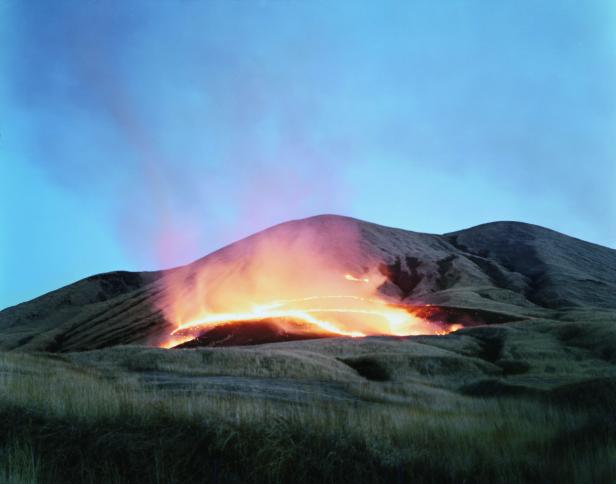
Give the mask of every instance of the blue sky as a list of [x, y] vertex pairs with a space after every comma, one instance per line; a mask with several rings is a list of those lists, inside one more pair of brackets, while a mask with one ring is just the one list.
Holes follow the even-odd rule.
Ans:
[[115, 269], [146, 270], [186, 263], [240, 237], [282, 221], [322, 213], [337, 213], [412, 230], [441, 233], [495, 220], [518, 220], [542, 225], [597, 243], [616, 248], [616, 6], [610, 1], [510, 1], [436, 1], [204, 0], [124, 2], [3, 0], [0, 6], [0, 307], [14, 304], [91, 274]]

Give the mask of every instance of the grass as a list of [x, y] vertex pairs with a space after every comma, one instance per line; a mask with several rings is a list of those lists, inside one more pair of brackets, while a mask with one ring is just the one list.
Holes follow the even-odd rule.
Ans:
[[[0, 354], [0, 483], [55, 483], [326, 482], [611, 482], [616, 476], [616, 426], [612, 421], [613, 409], [595, 413], [535, 398], [477, 398], [463, 395], [447, 387], [449, 380], [435, 378], [433, 373], [420, 379], [409, 365], [409, 375], [379, 373], [379, 379], [398, 378], [391, 381], [366, 380], [337, 358], [283, 346], [281, 350], [251, 349], [165, 351], [140, 348], [122, 348], [63, 356], [10, 353]], [[231, 375], [254, 378], [277, 377], [315, 380], [343, 385], [350, 400], [279, 400], [271, 398], [251, 398], [230, 392], [214, 394], [196, 386], [176, 391], [143, 383], [142, 375], [162, 371], [169, 375]]]
[[4, 446], [2, 450], [2, 466], [0, 469], [0, 482], [11, 484], [34, 484], [39, 482], [40, 476], [39, 460], [35, 455], [34, 450], [30, 444], [14, 439], [9, 444]]

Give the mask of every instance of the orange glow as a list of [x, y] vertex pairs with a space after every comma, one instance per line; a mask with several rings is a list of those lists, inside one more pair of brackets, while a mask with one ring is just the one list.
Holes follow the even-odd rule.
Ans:
[[460, 324], [448, 324], [450, 325], [445, 325], [440, 329], [435, 331], [434, 334], [440, 335], [444, 335], [458, 330], [462, 329], [464, 326]]
[[380, 300], [347, 295], [348, 296], [317, 296], [278, 301], [268, 304], [254, 305], [250, 311], [235, 313], [206, 313], [178, 326], [171, 335], [182, 335], [197, 334], [210, 327], [236, 321], [246, 322], [267, 319], [275, 319], [283, 326], [285, 321], [294, 321], [294, 329], [297, 329], [297, 323], [301, 323], [311, 330], [319, 330], [337, 335], [355, 337], [386, 334], [398, 336], [442, 332], [443, 328], [416, 317], [409, 310], [390, 305]]
[[169, 349], [193, 339], [193, 336], [188, 334], [182, 335], [173, 336], [174, 332], [173, 332], [171, 337], [163, 341], [160, 345], [161, 348]]
[[175, 323], [176, 328], [160, 346], [169, 348], [187, 341], [216, 326], [235, 322], [240, 323], [270, 320], [283, 330], [311, 333], [324, 333], [336, 336], [359, 337], [373, 335], [390, 335], [399, 336], [448, 333], [460, 326], [430, 322], [414, 314], [414, 309], [404, 306], [394, 298], [382, 295], [378, 288], [386, 282], [386, 277], [376, 269], [368, 271], [367, 267], [379, 267], [359, 248], [357, 235], [349, 225], [336, 229], [337, 241], [321, 240], [319, 232], [308, 227], [289, 234], [280, 226], [234, 244], [195, 263], [172, 271], [166, 278], [162, 309], [169, 320]]
[[345, 276], [344, 276], [346, 280], [358, 282], [369, 283], [369, 278], [358, 278], [350, 274], [345, 274]]

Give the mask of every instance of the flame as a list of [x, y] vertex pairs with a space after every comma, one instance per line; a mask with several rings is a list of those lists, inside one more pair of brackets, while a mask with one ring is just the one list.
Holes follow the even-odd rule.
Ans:
[[[172, 333], [185, 335], [195, 330], [203, 330], [210, 327], [235, 321], [256, 321], [265, 319], [288, 320], [314, 327], [327, 332], [343, 336], [358, 337], [374, 334], [389, 334], [399, 336], [422, 333], [424, 321], [417, 318], [407, 310], [389, 306], [381, 300], [363, 298], [350, 296], [316, 296], [284, 300], [262, 305], [254, 305], [251, 311], [238, 313], [223, 313], [205, 314], [178, 326]], [[363, 319], [364, 331], [356, 331], [348, 329], [334, 321], [323, 318], [324, 315], [332, 315], [348, 319], [352, 316], [360, 315]], [[321, 306], [302, 307], [303, 303], [321, 303]], [[338, 303], [333, 307], [329, 307], [325, 304], [334, 300]]]
[[[242, 323], [269, 320], [285, 330], [355, 337], [374, 335], [402, 336], [424, 334], [444, 334], [459, 328], [459, 325], [449, 325], [430, 322], [414, 314], [414, 310], [381, 294], [379, 287], [386, 282], [386, 276], [376, 269], [378, 263], [370, 259], [360, 248], [355, 225], [346, 222], [344, 226], [337, 226], [334, 231], [323, 231], [321, 227], [302, 227], [289, 231], [282, 225], [227, 247], [196, 263], [172, 271], [166, 278], [166, 295], [162, 308], [168, 319], [175, 323], [176, 328], [160, 346], [171, 347], [191, 339], [213, 327], [234, 322]], [[321, 233], [336, 233], [336, 241], [323, 237]]]
[[159, 346], [162, 348], [168, 349], [189, 341], [195, 337], [193, 335], [189, 334], [173, 336], [175, 332], [174, 330], [171, 337], [163, 341]]
[[347, 280], [357, 282], [369, 283], [370, 281], [368, 277], [360, 278], [356, 277], [350, 274], [345, 274], [344, 278]]

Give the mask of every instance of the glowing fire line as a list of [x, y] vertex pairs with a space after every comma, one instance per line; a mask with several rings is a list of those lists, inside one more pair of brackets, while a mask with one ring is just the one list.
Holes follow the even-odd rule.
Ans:
[[[357, 337], [367, 336], [364, 332], [354, 331], [346, 331], [337, 327], [333, 323], [316, 318], [311, 314], [318, 313], [361, 314], [382, 317], [388, 322], [390, 335], [402, 336], [409, 333], [397, 328], [406, 322], [411, 322], [413, 317], [406, 311], [402, 309], [389, 307], [387, 303], [381, 300], [364, 298], [356, 296], [331, 296], [314, 296], [276, 301], [268, 304], [253, 306], [252, 312], [230, 313], [217, 313], [194, 319], [177, 327], [172, 333], [172, 335], [187, 329], [196, 329], [201, 327], [214, 326], [235, 321], [255, 321], [269, 318], [292, 319], [296, 321], [311, 324], [329, 332], [346, 336]], [[326, 308], [278, 309], [291, 304], [319, 300], [327, 300], [329, 299], [348, 299], [388, 307], [382, 310], [354, 308]]]
[[[283, 321], [288, 320], [298, 325], [305, 324], [319, 328], [326, 332], [342, 336], [361, 337], [373, 334], [387, 334], [397, 336], [406, 336], [412, 334], [420, 334], [425, 333], [427, 321], [420, 320], [410, 311], [404, 308], [394, 306], [383, 300], [350, 295], [322, 295], [278, 300], [265, 304], [254, 304], [250, 310], [241, 312], [211, 313], [196, 317], [187, 322], [178, 325], [171, 334], [172, 338], [165, 343], [164, 347], [170, 347], [188, 340], [198, 331], [234, 322], [243, 322], [258, 321], [268, 319], [278, 319], [284, 327]], [[356, 314], [373, 316], [384, 319], [388, 326], [387, 330], [363, 332], [359, 331], [349, 331], [341, 328], [334, 322], [316, 317], [315, 314]], [[365, 306], [360, 308], [354, 307], [314, 307], [300, 308], [296, 307], [308, 302], [324, 302], [330, 300], [345, 300], [354, 302]], [[436, 334], [445, 334], [454, 330], [459, 329], [460, 325], [446, 325], [439, 330], [431, 330]], [[362, 283], [368, 283], [370, 279], [353, 276], [345, 273], [344, 278], [350, 281]], [[416, 326], [422, 326], [421, 330], [416, 329]]]
[[357, 282], [369, 283], [369, 278], [359, 278], [354, 276], [350, 274], [345, 274], [344, 278], [347, 280]]
[[172, 334], [190, 328], [196, 328], [206, 326], [214, 326], [235, 321], [240, 321], [244, 322], [261, 320], [269, 318], [291, 319], [302, 322], [308, 323], [316, 326], [328, 332], [355, 337], [365, 336], [365, 334], [360, 332], [349, 332], [339, 329], [329, 322], [320, 320], [309, 315], [309, 313], [320, 312], [359, 312], [359, 310], [338, 310], [332, 309], [328, 310], [309, 309], [305, 310], [292, 310], [270, 311], [263, 313], [222, 313], [204, 317], [179, 326]]

